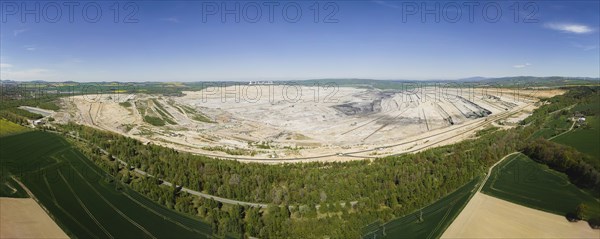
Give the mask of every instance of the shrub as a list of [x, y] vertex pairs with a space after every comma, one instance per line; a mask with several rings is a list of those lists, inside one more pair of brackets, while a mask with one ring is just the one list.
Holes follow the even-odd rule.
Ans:
[[150, 116], [144, 116], [144, 121], [154, 126], [164, 126], [165, 124], [164, 120], [161, 119], [161, 118]]

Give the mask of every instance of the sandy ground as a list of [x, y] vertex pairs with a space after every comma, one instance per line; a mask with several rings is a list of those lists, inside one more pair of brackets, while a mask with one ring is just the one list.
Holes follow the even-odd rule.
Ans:
[[587, 223], [582, 221], [574, 223], [568, 222], [565, 217], [526, 207], [493, 197], [478, 192], [472, 198], [460, 214], [443, 234], [441, 238], [600, 238], [600, 230], [592, 230]]
[[46, 213], [32, 198], [0, 198], [0, 238], [69, 238], [61, 229]]
[[[182, 97], [170, 97], [155, 95], [91, 95], [70, 97], [63, 101], [65, 108], [55, 115], [58, 123], [71, 121], [115, 132], [147, 142], [203, 155], [268, 163], [314, 161], [346, 161], [420, 151], [431, 147], [450, 144], [473, 137], [476, 131], [493, 124], [504, 128], [513, 127], [538, 107], [536, 95], [553, 95], [563, 93], [555, 90], [530, 92], [493, 89], [486, 91], [478, 89], [447, 89], [425, 88], [418, 92], [393, 91], [364, 88], [340, 87], [334, 92], [328, 92], [323, 89], [317, 95], [312, 88], [304, 88], [300, 100], [290, 100], [295, 97], [293, 90], [285, 97], [281, 97], [286, 87], [261, 85], [254, 88], [227, 88], [188, 92]], [[161, 117], [153, 100], [159, 102], [176, 123], [160, 127], [152, 126], [143, 121], [143, 116]], [[198, 122], [184, 107], [189, 108], [211, 119], [216, 123]], [[245, 155], [232, 155], [214, 147], [243, 151]], [[262, 88], [263, 95], [249, 96], [250, 92]], [[123, 107], [118, 104], [128, 100], [134, 107]], [[260, 142], [269, 142], [269, 148], [258, 147]]]

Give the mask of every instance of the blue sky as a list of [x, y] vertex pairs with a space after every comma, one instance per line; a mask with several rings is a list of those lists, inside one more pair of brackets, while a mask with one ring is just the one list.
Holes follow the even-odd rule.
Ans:
[[[323, 78], [419, 79], [454, 79], [475, 76], [493, 77], [527, 75], [536, 76], [567, 76], [600, 77], [600, 71], [600, 8], [599, 1], [539, 1], [529, 5], [524, 2], [503, 1], [493, 2], [475, 2], [472, 13], [467, 5], [474, 2], [351, 1], [327, 2], [304, 1], [282, 2], [273, 7], [273, 22], [269, 18], [269, 2], [228, 1], [223, 3], [212, 1], [137, 2], [125, 9], [126, 2], [104, 1], [93, 2], [84, 10], [85, 1], [73, 7], [71, 23], [69, 6], [62, 2], [32, 1], [2, 1], [0, 12], [0, 78], [4, 80], [91, 81], [200, 81], [223, 80], [293, 80]], [[238, 3], [238, 23], [235, 14], [224, 14], [223, 6], [234, 12]], [[435, 12], [422, 19], [423, 7]], [[115, 3], [119, 10], [115, 24]], [[96, 18], [96, 6], [103, 12]], [[303, 12], [296, 18], [297, 7]], [[315, 21], [316, 5], [320, 11]], [[128, 13], [134, 13], [130, 19], [125, 19]], [[256, 15], [258, 5], [262, 14]]]

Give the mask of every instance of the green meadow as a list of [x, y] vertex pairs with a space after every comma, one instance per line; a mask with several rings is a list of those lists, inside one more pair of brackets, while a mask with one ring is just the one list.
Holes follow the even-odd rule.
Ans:
[[598, 196], [581, 189], [570, 183], [568, 177], [564, 174], [551, 169], [544, 165], [536, 162], [522, 154], [517, 154], [507, 159], [503, 162], [495, 167], [483, 188], [482, 192], [489, 195], [512, 202], [529, 207], [564, 216], [568, 213], [573, 213], [579, 203], [583, 203], [587, 204], [589, 209], [588, 218], [600, 216], [600, 200]]

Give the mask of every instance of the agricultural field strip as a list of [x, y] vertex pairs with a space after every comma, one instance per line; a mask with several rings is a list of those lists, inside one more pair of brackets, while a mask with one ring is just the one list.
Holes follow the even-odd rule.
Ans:
[[[36, 192], [44, 195], [47, 200], [43, 201], [50, 206], [56, 206], [54, 213], [62, 214], [63, 219], [68, 219], [72, 225], [77, 227], [82, 234], [74, 234], [85, 237], [97, 238], [97, 234], [105, 235], [100, 237], [108, 238], [121, 237], [113, 234], [119, 231], [114, 231], [109, 227], [104, 227], [98, 224], [107, 222], [105, 218], [101, 218], [96, 215], [98, 208], [94, 209], [90, 207], [90, 203], [88, 199], [90, 199], [94, 193], [101, 197], [113, 209], [118, 212], [117, 205], [112, 205], [104, 195], [88, 181], [85, 178], [78, 170], [73, 163], [69, 161], [68, 156], [61, 152], [74, 152], [75, 148], [63, 140], [65, 148], [55, 150], [47, 157], [53, 161], [61, 161], [68, 164], [64, 165], [71, 169], [70, 172], [77, 172], [71, 176], [80, 177], [76, 182], [83, 180], [86, 184], [79, 184], [87, 189], [91, 188], [94, 192], [86, 191], [87, 199], [83, 197], [80, 198], [81, 194], [76, 194], [75, 191], [81, 189], [76, 187], [70, 179], [68, 180], [66, 175], [62, 168], [55, 163], [49, 162], [51, 165], [42, 167], [47, 170], [48, 168], [58, 169], [57, 173], [58, 179], [66, 194], [62, 195], [68, 197], [73, 201], [68, 204], [72, 207], [76, 207], [82, 214], [75, 217], [58, 203], [64, 204], [55, 192], [56, 188], [55, 184], [49, 182], [46, 174], [39, 174], [40, 168], [26, 173], [33, 176], [40, 175]], [[161, 219], [169, 221], [178, 226], [189, 231], [194, 231], [206, 236], [207, 238], [211, 235], [189, 227], [175, 221], [171, 218], [163, 215], [153, 210], [151, 213], [156, 215]], [[156, 238], [156, 237], [139, 227], [137, 223], [132, 220], [126, 215], [127, 211], [119, 213], [124, 219], [121, 223], [129, 221], [134, 226], [140, 228], [140, 233], [144, 232], [147, 235], [141, 237], [148, 238]], [[57, 219], [60, 215], [55, 216], [43, 206], [42, 202], [29, 191], [30, 197], [34, 199], [54, 221], [58, 223], [63, 221]], [[92, 167], [93, 163], [88, 161], [80, 156], [76, 158], [93, 172], [101, 176], [102, 173], [96, 168]], [[85, 217], [91, 225], [97, 226], [98, 231], [92, 232], [89, 228], [81, 224], [83, 217]], [[23, 188], [27, 188], [17, 180], [13, 175], [13, 180], [19, 184]], [[144, 210], [150, 211], [149, 205], [143, 205]], [[131, 200], [136, 204], [140, 206], [141, 202], [137, 200]], [[132, 195], [125, 195], [132, 199]], [[98, 205], [94, 203], [93, 207]], [[38, 190], [44, 190], [38, 192]], [[63, 225], [61, 228], [65, 228]], [[105, 232], [109, 230], [111, 232]], [[73, 234], [68, 235], [73, 236]]]
[[[489, 168], [487, 173], [484, 179], [480, 182], [479, 183], [479, 187], [478, 185], [477, 190], [474, 191], [470, 194], [468, 199], [457, 214], [452, 219], [444, 230], [445, 231], [460, 214], [465, 207], [466, 207], [473, 197], [476, 194], [480, 192], [487, 181], [494, 167], [495, 167], [506, 159], [513, 155], [520, 153], [521, 152], [513, 152], [505, 156], [498, 161]], [[447, 215], [446, 215], [442, 221], [446, 219]], [[433, 230], [432, 232], [428, 238], [433, 234]], [[451, 211], [449, 210], [448, 214]], [[441, 225], [440, 223], [438, 226]], [[455, 203], [457, 202], [452, 202]], [[437, 231], [437, 226], [436, 229]]]
[[44, 174], [44, 181], [45, 185], [50, 193], [54, 205], [60, 210], [75, 223], [89, 235], [93, 235], [94, 233], [92, 232], [84, 225], [78, 220], [70, 213], [66, 209], [62, 207], [56, 198], [54, 194], [53, 190], [48, 181], [47, 177]]
[[[496, 187], [498, 180], [501, 180], [498, 173], [507, 167], [514, 161], [517, 161], [521, 158], [518, 156], [524, 157], [531, 162], [538, 164], [526, 155], [519, 152], [521, 154], [511, 158], [502, 165], [496, 169], [496, 173], [490, 183], [489, 188], [486, 188], [485, 194], [502, 200], [520, 205], [537, 210], [559, 215], [564, 215], [564, 212], [561, 212], [560, 209], [553, 209], [546, 207], [538, 205], [536, 204], [542, 202], [545, 200], [536, 196], [535, 194], [533, 198], [526, 195], [522, 195], [518, 193], [503, 190]], [[548, 173], [554, 176], [560, 177], [564, 177], [564, 174], [549, 168], [544, 169], [540, 169], [544, 171], [542, 172]], [[586, 194], [590, 193], [582, 189], [577, 187], [573, 187], [576, 191], [583, 194]], [[595, 205], [600, 205], [600, 199], [592, 196], [592, 200], [597, 204]], [[562, 184], [558, 184], [561, 186], [566, 186], [572, 184], [568, 181], [566, 181]], [[513, 200], [516, 198], [527, 200], [528, 201]], [[514, 198], [507, 198], [506, 195], [512, 196]], [[498, 192], [502, 194], [493, 193]]]
[[[495, 191], [504, 193], [512, 195], [516, 197], [535, 201], [539, 201], [541, 200], [537, 199], [521, 195], [513, 193], [500, 189], [496, 187], [496, 183], [498, 178], [497, 175], [491, 182], [490, 189], [494, 190]], [[499, 171], [505, 169], [511, 162], [512, 161], [517, 159], [517, 157], [515, 157], [510, 160], [506, 162], [506, 164], [498, 168]], [[554, 174], [561, 174], [549, 169], [548, 172]], [[502, 200], [504, 200], [504, 199], [497, 197], [498, 198]], [[492, 195], [490, 194], [490, 196], [494, 196]], [[538, 208], [533, 208], [536, 209]]]
[[52, 198], [53, 204], [82, 229], [88, 233], [89, 235], [93, 235], [93, 234], [87, 227], [80, 223], [80, 221], [75, 218], [72, 214], [67, 211], [69, 210], [64, 209], [57, 200], [52, 188], [49, 183], [46, 175], [43, 176], [45, 185], [47, 188]]
[[[39, 200], [24, 184], [15, 177], [11, 175], [11, 177], [29, 196], [31, 198], [47, 213], [55, 222], [58, 221], [49, 211]], [[94, 234], [89, 231], [89, 229], [82, 225], [69, 213], [63, 208], [55, 201], [55, 205], [60, 209], [69, 217], [91, 235], [93, 235]], [[48, 187], [50, 191], [51, 189], [48, 183], [47, 186]], [[45, 176], [44, 177], [46, 180], [47, 184], [47, 180]], [[53, 193], [52, 196], [54, 196]], [[55, 197], [54, 200], [56, 200]]]
[[179, 226], [188, 230], [203, 234], [209, 236], [209, 235], [204, 232], [197, 230], [193, 228], [188, 227], [179, 222], [168, 217], [165, 217], [161, 214], [155, 210], [147, 206], [141, 202], [140, 202], [136, 199], [130, 196], [129, 194], [125, 193], [126, 194], [122, 194], [140, 206], [144, 208], [150, 212], [154, 214]]
[[79, 204], [84, 210], [86, 213], [102, 231], [110, 238], [115, 238], [108, 231], [94, 216], [85, 205], [81, 200], [77, 194], [68, 182], [68, 181], [60, 171], [58, 171], [59, 176], [62, 178], [65, 183], [72, 194]]
[[[473, 180], [464, 185], [445, 196], [422, 208], [420, 211], [427, 215], [431, 213], [442, 212], [443, 216], [435, 226], [433, 229], [427, 229], [428, 234], [425, 238], [434, 238], [438, 232], [439, 233], [438, 238], [442, 234], [446, 229], [451, 223], [451, 221], [447, 221], [448, 216], [450, 216], [455, 205], [468, 193], [469, 195], [468, 199], [475, 195], [478, 183], [479, 183], [480, 179], [473, 179]], [[367, 235], [375, 234], [383, 228], [389, 228], [383, 231], [395, 231], [399, 230], [397, 227], [411, 224], [411, 218], [420, 210], [416, 210], [403, 216], [389, 221], [382, 225], [381, 228], [376, 228], [364, 234], [363, 233], [363, 238], [367, 238]], [[461, 207], [459, 211], [455, 212], [454, 217], [455, 219], [469, 201], [467, 199]], [[448, 222], [444, 228], [439, 228], [444, 225], [444, 222]], [[473, 188], [465, 192], [464, 190], [472, 187]], [[400, 237], [406, 236], [411, 237], [408, 235], [398, 235]], [[468, 185], [474, 183], [474, 185], [468, 188]], [[449, 202], [444, 202], [447, 200], [452, 200]], [[420, 232], [412, 232], [416, 234]]]
[[517, 154], [521, 153], [517, 151], [518, 152], [513, 152], [507, 155], [502, 158], [489, 168], [485, 178], [484, 179], [478, 189], [477, 192], [481, 192], [482, 189], [485, 184], [489, 178], [494, 167], [495, 167], [500, 163], [502, 162], [509, 157], [516, 154]]
[[[125, 214], [115, 206], [109, 201], [88, 182], [90, 181], [85, 180], [84, 176], [77, 170], [74, 170], [77, 174], [94, 192], [107, 204], [120, 215], [129, 222], [138, 228], [152, 238], [157, 238], [149, 232], [142, 226], [137, 223]], [[96, 170], [86, 163], [84, 163], [86, 166], [97, 173], [100, 173], [96, 171], [94, 171]]]
[[[439, 228], [447, 218], [450, 214], [452, 210], [451, 210], [453, 206], [457, 203], [459, 199], [456, 199], [450, 203], [450, 206], [452, 207], [448, 208], [448, 209], [440, 221], [432, 231], [428, 234], [427, 239], [432, 238], [433, 234], [437, 232]], [[471, 198], [473, 194], [472, 194], [468, 197]], [[450, 225], [450, 224], [451, 223], [447, 224]]]

